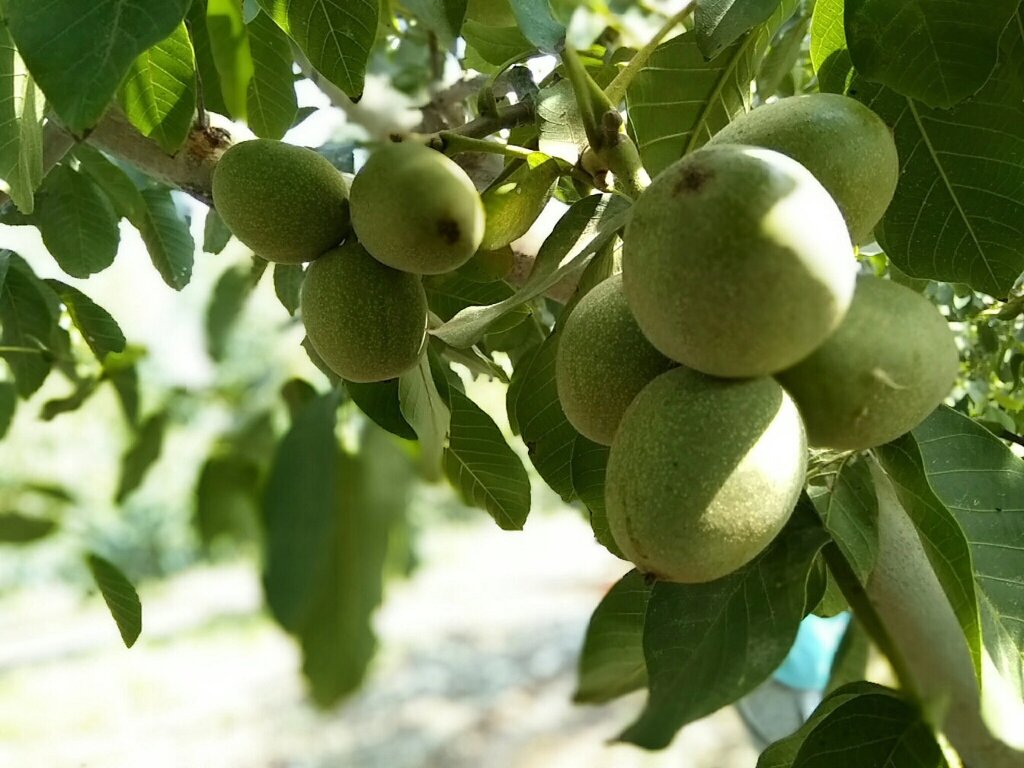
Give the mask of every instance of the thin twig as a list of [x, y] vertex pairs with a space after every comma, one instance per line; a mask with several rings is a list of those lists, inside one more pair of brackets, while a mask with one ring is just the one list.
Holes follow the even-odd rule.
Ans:
[[696, 0], [689, 0], [680, 11], [669, 19], [646, 45], [638, 51], [605, 89], [605, 93], [613, 104], [620, 104], [624, 98], [629, 85], [646, 64], [653, 52], [670, 31], [685, 20], [693, 10]]

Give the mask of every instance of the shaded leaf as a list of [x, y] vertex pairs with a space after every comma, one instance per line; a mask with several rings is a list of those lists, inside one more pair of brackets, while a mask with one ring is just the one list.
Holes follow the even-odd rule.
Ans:
[[[792, 768], [860, 768], [864, 766], [904, 766], [916, 768], [947, 768], [948, 764], [932, 730], [921, 711], [893, 691], [876, 686], [873, 692], [852, 696], [821, 716], [803, 742], [792, 764]], [[840, 689], [833, 697], [842, 696], [847, 689]]]
[[368, 417], [385, 430], [403, 439], [416, 440], [418, 436], [402, 414], [399, 396], [399, 379], [392, 379], [383, 382], [361, 383], [345, 381], [345, 389], [351, 399]]
[[79, 161], [79, 170], [90, 178], [103, 192], [110, 202], [117, 216], [122, 217], [135, 224], [146, 207], [141, 194], [127, 173], [99, 151], [85, 143], [81, 143], [74, 149], [74, 157]]
[[347, 0], [343, 3], [326, 3], [321, 0], [259, 0], [260, 6], [298, 45], [315, 69], [352, 98], [358, 98], [362, 95], [366, 65], [377, 31], [379, 7], [377, 0]]
[[232, 233], [214, 208], [209, 208], [204, 225], [203, 251], [215, 255], [222, 252], [232, 237]]
[[431, 371], [428, 356], [424, 353], [416, 366], [399, 377], [399, 398], [401, 413], [417, 435], [423, 457], [424, 472], [429, 479], [436, 479], [442, 476], [444, 450], [450, 427], [451, 414], [441, 397]]
[[225, 357], [232, 330], [244, 309], [253, 288], [253, 283], [250, 268], [246, 265], [237, 265], [224, 271], [215, 284], [206, 310], [205, 325], [207, 349], [212, 359], [218, 362]]
[[146, 419], [140, 427], [132, 444], [122, 457], [121, 475], [114, 501], [120, 504], [141, 485], [149, 469], [159, 458], [162, 450], [165, 432], [168, 422], [168, 412], [162, 410]]
[[91, 552], [86, 559], [87, 565], [116, 624], [126, 647], [131, 648], [141, 634], [142, 626], [142, 606], [135, 588], [127, 578], [117, 567], [107, 560]]
[[792, 768], [794, 760], [807, 737], [822, 720], [841, 705], [862, 695], [873, 693], [882, 687], [865, 681], [857, 681], [834, 692], [823, 700], [803, 725], [793, 734], [770, 745], [759, 758], [756, 768]]
[[190, 131], [196, 108], [196, 69], [192, 45], [183, 22], [167, 37], [138, 56], [131, 66], [119, 92], [119, 101], [128, 119], [143, 135], [153, 138], [166, 153], [173, 154], [182, 146]]
[[816, 0], [813, 11], [810, 33], [810, 53], [812, 65], [819, 79], [820, 90], [824, 92], [846, 93], [849, 82], [853, 75], [853, 68], [846, 42], [844, 22], [844, 0]]
[[212, 52], [212, 43], [207, 24], [207, 0], [192, 0], [186, 21], [193, 47], [197, 71], [202, 85], [204, 106], [209, 111], [228, 116], [231, 114], [224, 99], [219, 75]]
[[531, 499], [530, 481], [520, 459], [509, 446], [495, 422], [467, 396], [455, 389], [449, 391], [450, 420], [449, 441], [444, 453], [444, 465], [446, 476], [466, 503], [486, 510], [503, 530], [521, 530], [530, 511]]
[[564, 46], [566, 32], [565, 27], [554, 18], [549, 0], [509, 0], [519, 28], [527, 39], [542, 52], [549, 53], [559, 53]]
[[40, 230], [44, 244], [64, 272], [74, 277], [85, 278], [110, 266], [114, 261], [120, 239], [117, 216], [110, 202], [90, 177], [61, 164], [49, 172], [37, 196], [37, 205], [33, 220]]
[[750, 108], [752, 82], [771, 41], [784, 22], [792, 16], [797, 5], [796, 0], [783, 0], [768, 19], [708, 62], [701, 53], [695, 32], [688, 32], [661, 44], [627, 91], [627, 103], [630, 120], [645, 167], [652, 177], [684, 155], [703, 145], [718, 131]]
[[914, 430], [928, 482], [962, 528], [970, 547], [980, 609], [985, 646], [1001, 675], [1019, 700], [1024, 700], [1024, 584], [1019, 577], [1024, 571], [1024, 462], [990, 432], [956, 411], [944, 407], [939, 409]]
[[302, 265], [284, 264], [277, 263], [273, 268], [273, 281], [276, 296], [289, 314], [294, 316], [300, 305], [301, 286], [304, 276]]
[[403, 4], [430, 30], [438, 35], [445, 43], [450, 44], [458, 37], [466, 14], [467, 0], [403, 0]]
[[33, 0], [7, 0], [7, 18], [9, 29], [22, 56], [50, 104], [71, 131], [80, 134], [99, 120], [136, 57], [171, 34], [185, 15], [191, 0], [165, 0], [159, 3], [142, 5], [124, 0], [93, 0], [85, 11], [78, 0], [54, 0], [44, 3]]
[[950, 603], [964, 633], [976, 674], [981, 676], [981, 622], [972, 562], [972, 554], [964, 531], [956, 519], [935, 494], [927, 480], [920, 451], [913, 435], [907, 434], [875, 450], [875, 454], [888, 475], [900, 504], [913, 522], [929, 561]]
[[697, 42], [704, 57], [711, 60], [725, 48], [751, 29], [767, 20], [780, 4], [781, 0], [698, 0], [694, 16], [694, 26]]
[[479, 341], [492, 323], [526, 302], [538, 297], [562, 279], [583, 269], [594, 254], [603, 248], [628, 221], [630, 210], [622, 198], [594, 195], [577, 202], [562, 217], [541, 247], [529, 278], [511, 297], [492, 305], [467, 307], [431, 333], [452, 347], [468, 347]]
[[603, 598], [591, 617], [579, 659], [577, 688], [573, 700], [580, 703], [602, 703], [647, 686], [647, 672], [643, 646], [643, 635], [646, 612], [654, 585], [646, 580], [640, 572], [634, 569], [621, 578]]
[[127, 420], [133, 426], [137, 424], [139, 415], [139, 378], [136, 363], [145, 354], [137, 348], [128, 348], [122, 353], [111, 353], [107, 355], [104, 361], [103, 379], [110, 382], [114, 388]]
[[895, 196], [875, 233], [890, 260], [908, 276], [963, 283], [995, 296], [1005, 296], [1024, 267], [1024, 165], [1006, 160], [1024, 155], [1024, 99], [1016, 71], [1024, 62], [1024, 40], [1020, 27], [1012, 24], [1006, 40], [1005, 59], [982, 90], [973, 98], [950, 110], [932, 109], [859, 78], [850, 85], [850, 93], [875, 111], [892, 127], [901, 163], [901, 172]]
[[291, 127], [297, 116], [297, 103], [292, 66], [292, 54], [288, 38], [266, 14], [258, 14], [247, 26], [253, 69], [253, 74], [248, 83], [246, 96], [247, 100], [248, 125], [257, 136], [280, 140]]
[[37, 517], [29, 517], [16, 512], [5, 512], [0, 514], [0, 544], [22, 544], [34, 542], [46, 537], [55, 531], [57, 527], [56, 522], [50, 519]]
[[878, 504], [870, 469], [867, 462], [854, 456], [843, 461], [823, 477], [826, 486], [810, 485], [808, 491], [825, 525], [862, 584], [866, 584], [874, 565], [878, 550]]
[[233, 0], [206, 0], [207, 9], [205, 23], [210, 42], [210, 51], [213, 63], [217, 71], [221, 94], [230, 116], [237, 120], [247, 120], [248, 91], [254, 68], [249, 38], [243, 17], [241, 4]]
[[574, 440], [570, 471], [572, 486], [579, 499], [585, 504], [589, 513], [591, 526], [597, 541], [617, 557], [625, 559], [610, 530], [605, 503], [605, 477], [610, 448], [594, 442], [579, 434]]
[[619, 738], [647, 748], [664, 748], [679, 728], [732, 702], [762, 683], [787, 656], [809, 604], [809, 581], [815, 557], [828, 538], [809, 502], [801, 499], [787, 527], [764, 552], [747, 565], [722, 579], [702, 584], [657, 583], [650, 597], [643, 636], [650, 691], [645, 711]]
[[34, 208], [34, 194], [43, 179], [42, 124], [44, 99], [16, 50], [6, 26], [0, 28], [0, 177], [6, 185], [12, 201], [22, 213], [31, 214]]
[[423, 283], [430, 309], [444, 321], [448, 321], [465, 308], [473, 306], [488, 306], [508, 299], [516, 293], [511, 286], [501, 281], [483, 283], [469, 279], [459, 272], [452, 272], [448, 274], [424, 276]]
[[953, 2], [946, 0], [845, 0], [845, 35], [854, 67], [868, 80], [887, 86], [897, 93], [936, 108], [949, 108], [976, 92], [985, 84], [996, 64], [999, 39], [1018, 6], [1018, 0], [992, 0], [981, 4]]
[[261, 473], [259, 465], [238, 453], [225, 453], [219, 449], [207, 459], [200, 472], [196, 490], [195, 525], [203, 544], [208, 547], [219, 538], [250, 539], [255, 537], [255, 528], [259, 519], [260, 502], [259, 483]]
[[136, 224], [147, 247], [152, 261], [166, 284], [179, 291], [187, 285], [191, 278], [194, 253], [194, 243], [187, 221], [178, 211], [169, 189], [152, 188], [141, 191], [144, 208]]
[[4, 381], [0, 381], [0, 440], [4, 437], [9, 429], [15, 414], [18, 394], [15, 386], [12, 382]]
[[20, 398], [26, 399], [40, 388], [53, 366], [52, 357], [46, 353], [56, 325], [56, 319], [50, 308], [46, 294], [48, 290], [21, 258], [8, 251], [7, 256], [11, 263], [0, 291], [0, 346], [9, 347], [26, 351], [0, 353], [10, 367]]
[[125, 348], [126, 340], [118, 324], [110, 314], [79, 290], [58, 280], [47, 280], [46, 282], [60, 298], [66, 308], [71, 319], [92, 351], [101, 362], [112, 352], [122, 352]]
[[95, 392], [99, 383], [98, 379], [86, 378], [77, 382], [75, 388], [70, 395], [62, 398], [47, 400], [40, 411], [40, 418], [45, 421], [49, 421], [64, 413], [72, 412], [80, 408]]
[[810, 16], [799, 14], [780, 31], [763, 61], [757, 75], [757, 92], [760, 99], [765, 100], [777, 93], [787, 77], [792, 74], [794, 68], [800, 60], [804, 42], [811, 22]]
[[494, 27], [471, 20], [466, 20], [462, 32], [465, 42], [488, 63], [498, 66], [534, 50], [535, 46], [524, 36], [518, 27]]

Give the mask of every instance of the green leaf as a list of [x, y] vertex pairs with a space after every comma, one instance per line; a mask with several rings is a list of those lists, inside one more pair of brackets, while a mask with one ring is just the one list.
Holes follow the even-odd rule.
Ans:
[[810, 485], [808, 491], [826, 528], [838, 545], [841, 551], [862, 584], [866, 584], [876, 561], [878, 549], [878, 504], [870, 469], [866, 461], [852, 456], [845, 459], [823, 476], [825, 485]]
[[[904, 766], [916, 768], [949, 768], [932, 730], [919, 709], [900, 697], [898, 693], [878, 686], [874, 692], [851, 696], [823, 715], [804, 740], [792, 764], [792, 768], [860, 768], [864, 766]], [[844, 688], [834, 696], [842, 695]]]
[[863, 681], [857, 681], [832, 693], [821, 702], [804, 724], [793, 734], [770, 745], [759, 758], [756, 768], [792, 768], [794, 760], [807, 737], [822, 721], [828, 715], [843, 704], [862, 695], [874, 693], [876, 690], [887, 691], [876, 684]]
[[1019, 577], [1024, 571], [1024, 462], [991, 433], [960, 413], [943, 406], [912, 432], [919, 446], [928, 482], [961, 526], [969, 543], [980, 605], [985, 646], [1002, 677], [1020, 700], [1024, 700], [1024, 584]]
[[418, 436], [402, 414], [399, 396], [399, 379], [392, 379], [383, 382], [365, 383], [345, 382], [345, 389], [352, 401], [376, 424], [390, 433], [407, 440], [416, 440]]
[[128, 348], [122, 353], [111, 353], [106, 356], [103, 365], [104, 369], [103, 376], [104, 380], [109, 381], [114, 388], [127, 420], [133, 426], [138, 423], [139, 411], [139, 377], [136, 362], [141, 358], [143, 353], [137, 348]]
[[416, 16], [425, 27], [438, 35], [443, 42], [450, 44], [458, 37], [466, 14], [467, 0], [403, 0], [403, 5]]
[[100, 381], [95, 378], [85, 378], [75, 382], [75, 388], [69, 395], [62, 398], [52, 399], [45, 402], [40, 412], [40, 418], [45, 421], [49, 421], [64, 413], [72, 412], [79, 409], [96, 391]]
[[562, 217], [541, 247], [529, 278], [511, 297], [492, 305], [467, 307], [431, 333], [452, 347], [468, 347], [478, 342], [493, 322], [527, 302], [539, 296], [561, 280], [583, 269], [595, 253], [603, 248], [628, 221], [630, 210], [620, 197], [593, 195], [576, 202]]
[[964, 531], [956, 519], [932, 490], [925, 473], [921, 452], [913, 435], [907, 434], [874, 450], [889, 477], [898, 500], [915, 526], [926, 554], [964, 633], [976, 674], [980, 680], [982, 646], [980, 613], [974, 578], [971, 550]]
[[142, 53], [133, 63], [119, 93], [119, 101], [128, 119], [143, 135], [153, 138], [166, 153], [173, 154], [182, 146], [191, 129], [196, 108], [196, 69], [193, 49], [185, 26], [182, 22], [171, 35]]
[[758, 98], [765, 100], [777, 93], [787, 77], [792, 74], [794, 68], [800, 60], [811, 19], [805, 15], [799, 13], [779, 33], [764, 58], [756, 78]]
[[13, 421], [16, 409], [18, 391], [12, 382], [4, 381], [0, 381], [0, 440], [6, 435]]
[[1024, 151], [1024, 94], [1015, 71], [1024, 61], [1024, 38], [1019, 27], [1012, 25], [1006, 40], [1005, 59], [979, 94], [950, 110], [931, 109], [857, 77], [850, 87], [850, 93], [878, 113], [893, 130], [902, 168], [895, 196], [875, 233], [886, 254], [901, 271], [913, 277], [963, 283], [994, 296], [1005, 296], [1024, 267], [1024, 165], [1006, 161]]
[[428, 479], [437, 479], [442, 476], [444, 450], [451, 422], [451, 414], [441, 397], [431, 372], [428, 354], [423, 354], [416, 366], [399, 377], [399, 399], [402, 416], [416, 433], [422, 451], [424, 472]]
[[559, 177], [560, 170], [556, 160], [538, 152], [532, 154], [510, 173], [501, 177], [481, 194], [485, 212], [486, 226], [481, 248], [490, 251], [508, 246], [527, 232], [542, 212], [550, 199], [553, 185]]
[[125, 0], [94, 0], [84, 10], [80, 0], [53, 0], [43, 3], [33, 0], [7, 0], [7, 21], [12, 36], [31, 73], [64, 124], [75, 134], [80, 134], [100, 119], [136, 57], [171, 34], [185, 16], [191, 0], [163, 0], [157, 3], [138, 4]]
[[196, 489], [195, 526], [204, 545], [209, 546], [219, 538], [250, 539], [255, 537], [260, 505], [259, 484], [261, 473], [259, 465], [248, 458], [237, 453], [224, 453], [222, 449], [216, 449], [202, 467]]
[[141, 194], [144, 205], [144, 209], [136, 223], [154, 265], [167, 285], [179, 291], [188, 284], [191, 278], [195, 245], [186, 219], [179, 213], [169, 190], [162, 188], [144, 189]]
[[40, 231], [44, 244], [64, 272], [71, 276], [83, 278], [106, 269], [113, 263], [120, 239], [117, 216], [110, 202], [90, 177], [62, 164], [49, 172], [37, 196], [36, 209], [33, 219]]
[[310, 682], [312, 697], [321, 706], [329, 706], [357, 688], [362, 681], [376, 646], [372, 623], [373, 613], [382, 600], [385, 569], [389, 567], [388, 558], [392, 534], [401, 531], [413, 477], [409, 460], [389, 437], [376, 429], [364, 433], [360, 454], [355, 456], [342, 452], [338, 465], [338, 492], [330, 535], [326, 543], [333, 549], [319, 585], [319, 593], [302, 632], [303, 670]]
[[401, 517], [411, 482], [407, 458], [377, 429], [364, 433], [360, 454], [353, 456], [340, 451], [334, 432], [339, 396], [333, 391], [306, 404], [278, 446], [263, 498], [266, 556], [263, 580], [267, 601], [276, 620], [299, 639], [303, 652], [303, 668], [317, 703], [325, 706], [359, 686], [376, 645], [370, 622], [374, 610], [380, 602], [389, 531]]
[[589, 513], [591, 526], [597, 541], [617, 557], [625, 559], [611, 532], [607, 517], [605, 501], [605, 476], [610, 447], [593, 442], [579, 434], [574, 440], [570, 471], [572, 486], [579, 499], [585, 504]]
[[566, 28], [554, 18], [549, 0], [510, 0], [510, 5], [515, 16], [519, 28], [527, 39], [539, 50], [546, 53], [559, 53], [565, 45]]
[[55, 531], [57, 527], [56, 522], [50, 519], [37, 517], [29, 517], [16, 512], [5, 512], [0, 514], [0, 544], [22, 544], [34, 542], [46, 537]]
[[766, 550], [749, 564], [722, 579], [702, 584], [675, 584], [661, 581], [655, 585], [647, 611], [644, 638], [650, 692], [644, 713], [619, 738], [652, 749], [665, 747], [680, 727], [709, 714], [747, 693], [766, 679], [786, 657], [795, 639], [799, 625], [809, 607], [809, 584], [814, 559], [828, 538], [809, 502], [800, 501], [787, 527]]
[[757, 26], [710, 61], [705, 59], [699, 48], [695, 32], [688, 32], [661, 44], [627, 91], [627, 105], [631, 123], [645, 167], [652, 177], [684, 155], [701, 146], [733, 119], [751, 108], [751, 84], [775, 34], [786, 20], [792, 16], [797, 5], [796, 0], [783, 0], [767, 21]]
[[534, 50], [535, 46], [526, 39], [518, 27], [493, 27], [468, 19], [463, 26], [462, 33], [466, 43], [488, 63], [496, 66], [500, 66], [511, 60], [518, 58]]
[[192, 42], [198, 75], [202, 84], [204, 105], [207, 110], [223, 115], [230, 116], [230, 112], [224, 99], [220, 77], [213, 55], [212, 42], [207, 23], [207, 0], [193, 0], [187, 16], [188, 26]]
[[48, 349], [56, 324], [56, 319], [50, 309], [46, 294], [48, 289], [32, 272], [22, 259], [7, 251], [11, 264], [0, 290], [0, 346], [27, 350], [23, 352], [0, 353], [10, 367], [20, 398], [26, 399], [39, 389], [54, 364], [50, 355], [39, 353]]
[[577, 496], [573, 475], [573, 456], [577, 441], [581, 437], [568, 421], [558, 399], [555, 381], [555, 362], [559, 335], [556, 330], [542, 344], [523, 358], [515, 368], [506, 398], [509, 421], [521, 436], [529, 451], [529, 457], [544, 481], [567, 503]]
[[136, 225], [145, 207], [141, 193], [127, 173], [98, 150], [82, 142], [74, 149], [74, 157], [79, 161], [79, 170], [90, 178], [105, 194], [117, 215]]
[[92, 351], [101, 362], [112, 352], [122, 352], [126, 344], [125, 338], [118, 324], [109, 313], [76, 288], [56, 280], [45, 281], [60, 298], [66, 308], [71, 319]]
[[577, 688], [573, 698], [576, 703], [602, 703], [647, 686], [647, 671], [643, 647], [643, 634], [646, 613], [654, 585], [646, 580], [640, 572], [634, 569], [621, 578], [605, 596], [595, 610], [590, 620], [579, 659]]
[[945, 0], [845, 0], [846, 38], [854, 66], [868, 80], [887, 86], [897, 93], [936, 108], [949, 108], [975, 93], [986, 83], [996, 64], [1000, 37], [1017, 8], [1019, 0], [991, 0], [982, 4], [949, 2]]
[[326, 3], [321, 0], [259, 0], [260, 6], [298, 45], [315, 69], [352, 98], [359, 98], [362, 94], [366, 67], [371, 47], [375, 39], [378, 25], [379, 4], [377, 0], [347, 0], [343, 3]]
[[215, 255], [221, 253], [230, 241], [232, 234], [215, 208], [209, 208], [204, 224], [203, 252]]
[[292, 67], [292, 51], [287, 37], [275, 23], [265, 14], [258, 14], [247, 26], [253, 69], [253, 73], [247, 88], [247, 103], [248, 125], [257, 136], [265, 138], [281, 139], [292, 126], [298, 111]]
[[220, 276], [214, 286], [207, 308], [205, 320], [206, 341], [207, 350], [214, 361], [221, 361], [225, 358], [232, 330], [244, 309], [254, 286], [250, 266], [240, 264], [225, 270]]
[[94, 553], [89, 553], [86, 559], [87, 565], [116, 624], [126, 647], [131, 648], [139, 637], [142, 629], [142, 606], [135, 588], [127, 578], [117, 567], [107, 560]]
[[304, 272], [301, 265], [279, 264], [274, 264], [273, 273], [273, 282], [276, 296], [289, 314], [294, 316], [299, 307], [302, 282], [304, 278]]
[[212, 60], [217, 72], [222, 96], [230, 116], [237, 120], [247, 120], [247, 97], [249, 85], [254, 73], [254, 66], [248, 33], [243, 19], [241, 4], [232, 0], [206, 0], [207, 10], [205, 25], [209, 37]]
[[462, 310], [472, 306], [486, 306], [503, 301], [514, 295], [514, 291], [509, 284], [499, 281], [483, 283], [469, 279], [459, 272], [451, 272], [446, 274], [425, 276], [423, 282], [430, 309], [444, 321], [448, 321]]
[[538, 95], [536, 108], [539, 134], [538, 147], [541, 151], [553, 157], [558, 157], [571, 163], [575, 164], [584, 150], [589, 146], [589, 140], [582, 122], [577, 101], [571, 83], [567, 80], [561, 80], [553, 85], [541, 89]]
[[318, 591], [318, 583], [327, 569], [331, 553], [323, 545], [330, 537], [336, 504], [338, 449], [335, 428], [339, 398], [337, 392], [332, 391], [309, 402], [299, 411], [290, 428], [278, 445], [263, 496], [262, 509], [267, 544], [263, 583], [269, 607], [277, 621], [289, 632], [300, 632], [312, 610]]
[[159, 458], [162, 450], [165, 433], [168, 422], [168, 412], [160, 411], [144, 421], [138, 431], [132, 444], [122, 457], [121, 476], [115, 498], [116, 503], [121, 504], [141, 485], [148, 471]]
[[751, 29], [767, 20], [780, 4], [782, 0], [697, 0], [694, 23], [697, 43], [705, 59], [711, 59], [718, 55], [721, 51]]
[[820, 90], [824, 92], [846, 93], [849, 82], [853, 75], [853, 68], [846, 42], [844, 23], [844, 0], [816, 0], [812, 16], [810, 35], [810, 51], [811, 61], [815, 72], [818, 76]]
[[452, 387], [449, 394], [450, 420], [449, 442], [444, 454], [444, 467], [446, 475], [466, 503], [486, 510], [503, 530], [521, 530], [530, 511], [531, 499], [530, 481], [522, 462], [510, 447], [494, 421], [468, 397]]
[[42, 126], [44, 99], [15, 48], [7, 28], [3, 26], [0, 30], [0, 176], [9, 192], [11, 199], [22, 213], [31, 214], [34, 208], [34, 194], [43, 178]]

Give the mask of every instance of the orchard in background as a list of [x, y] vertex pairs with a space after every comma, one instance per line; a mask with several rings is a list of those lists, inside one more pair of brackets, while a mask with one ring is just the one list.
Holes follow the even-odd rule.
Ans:
[[[85, 407], [109, 384], [134, 435], [115, 498], [120, 505], [139, 487], [169, 431], [187, 428], [188, 399], [223, 399], [236, 416], [198, 474], [196, 528], [204, 542], [254, 536], [262, 543], [264, 596], [275, 620], [299, 642], [312, 699], [328, 707], [360, 686], [376, 648], [371, 622], [388, 577], [410, 570], [407, 500], [414, 473], [451, 489], [509, 531], [524, 527], [531, 509], [531, 476], [493, 419], [465, 393], [469, 376], [507, 383], [507, 416], [542, 481], [587, 514], [598, 542], [636, 566], [597, 605], [580, 654], [577, 701], [594, 705], [645, 687], [648, 703], [619, 738], [650, 750], [665, 747], [681, 727], [749, 694], [784, 661], [804, 616], [853, 612], [825, 699], [801, 730], [765, 750], [758, 766], [1024, 766], [1024, 383], [1024, 8], [1005, 0], [968, 7], [935, 0], [699, 0], [692, 2], [529, 0], [155, 0], [5, 1], [0, 56], [2, 222], [35, 228], [68, 281], [40, 278], [17, 253], [0, 251], [0, 436], [50, 377], [64, 377], [72, 393], [41, 404], [42, 420]], [[154, 412], [140, 413], [139, 347], [80, 280], [114, 266], [123, 219], [137, 230], [168, 290], [188, 290], [195, 247], [180, 201], [186, 195], [208, 206], [203, 251], [214, 259], [234, 237], [253, 251], [251, 268], [224, 270], [207, 313], [210, 356], [222, 362], [225, 337], [258, 281], [271, 280], [282, 305], [306, 331], [305, 351], [325, 376], [316, 381], [174, 393]], [[116, 559], [86, 550], [84, 558], [129, 647], [141, 632], [142, 605]], [[296, 97], [312, 84], [361, 131], [357, 138], [300, 148], [281, 139], [315, 112]], [[0, 540], [30, 542], [52, 533], [55, 520], [2, 511]], [[400, 90], [420, 109], [412, 122], [374, 110], [374, 89]], [[893, 688], [864, 680], [870, 645], [889, 660]], [[537, 253], [523, 251], [523, 236], [557, 213]]]

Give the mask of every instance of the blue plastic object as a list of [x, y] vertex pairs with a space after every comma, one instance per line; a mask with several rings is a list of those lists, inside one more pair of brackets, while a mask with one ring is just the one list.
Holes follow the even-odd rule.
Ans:
[[786, 659], [774, 674], [776, 680], [794, 689], [808, 691], [823, 691], [827, 685], [832, 664], [850, 617], [848, 613], [843, 613], [834, 617], [824, 618], [809, 614], [801, 623], [796, 640]]

